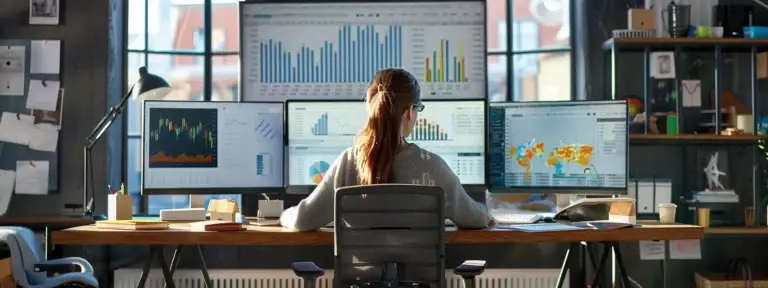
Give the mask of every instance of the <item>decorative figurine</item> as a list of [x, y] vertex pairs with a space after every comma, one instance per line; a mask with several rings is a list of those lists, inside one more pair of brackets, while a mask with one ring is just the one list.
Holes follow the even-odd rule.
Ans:
[[708, 164], [703, 170], [706, 175], [708, 183], [709, 189], [707, 190], [726, 190], [720, 181], [719, 177], [727, 174], [718, 169], [717, 164], [719, 152], [715, 152], [710, 159]]

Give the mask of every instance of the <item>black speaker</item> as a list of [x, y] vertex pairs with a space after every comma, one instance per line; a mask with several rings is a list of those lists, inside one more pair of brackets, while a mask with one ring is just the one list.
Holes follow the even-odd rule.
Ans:
[[714, 26], [723, 27], [723, 37], [744, 37], [743, 32], [744, 27], [753, 25], [753, 5], [742, 5], [718, 4], [713, 7], [713, 14]]

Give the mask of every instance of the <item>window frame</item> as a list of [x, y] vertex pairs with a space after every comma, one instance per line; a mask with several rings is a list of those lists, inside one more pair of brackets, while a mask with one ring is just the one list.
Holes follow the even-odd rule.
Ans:
[[[514, 2], [519, 0], [506, 0], [505, 22], [508, 24], [503, 28], [506, 32], [505, 38], [506, 42], [502, 47], [492, 50], [488, 49], [486, 55], [486, 61], [491, 57], [504, 57], [506, 60], [506, 86], [506, 101], [516, 101], [514, 98], [514, 92], [516, 88], [515, 81], [513, 81], [515, 74], [515, 65], [514, 57], [519, 55], [532, 54], [541, 54], [570, 53], [570, 79], [570, 86], [571, 98], [568, 100], [576, 100], [577, 87], [573, 77], [576, 75], [576, 65], [575, 52], [576, 42], [576, 21], [575, 8], [573, 10], [574, 0], [565, 0], [568, 6], [569, 26], [570, 34], [568, 42], [568, 46], [564, 47], [531, 49], [515, 51], [514, 48], [515, 34], [514, 36], [515, 29], [509, 26], [510, 23], [521, 22], [515, 19], [514, 14]], [[501, 23], [493, 23], [493, 25], [498, 25]]]
[[[124, 56], [124, 63], [128, 62], [128, 55], [133, 54], [143, 54], [143, 59], [144, 67], [151, 71], [149, 59], [150, 55], [187, 56], [203, 57], [203, 74], [202, 83], [204, 83], [202, 91], [203, 97], [202, 101], [212, 101], [213, 87], [213, 58], [219, 56], [239, 56], [240, 51], [214, 50], [212, 41], [213, 27], [212, 10], [214, 6], [214, 0], [202, 0], [203, 24], [203, 36], [202, 38], [204, 46], [202, 51], [197, 50], [193, 51], [185, 50], [162, 50], [150, 49], [149, 37], [150, 33], [149, 21], [151, 13], [149, 3], [156, 0], [142, 0], [144, 7], [144, 14], [143, 49], [129, 49], [127, 41]], [[141, 129], [144, 127], [139, 127], [139, 133], [128, 130], [128, 121], [126, 116], [126, 121], [123, 121], [123, 129], [127, 132], [123, 134], [123, 168], [122, 183], [127, 183], [130, 171], [128, 171], [127, 166], [129, 154], [128, 147], [129, 140], [139, 140], [141, 143]], [[139, 213], [143, 214], [147, 212], [149, 206], [148, 195], [141, 195], [139, 209]], [[126, 38], [128, 37], [129, 17], [124, 17], [125, 21]], [[126, 78], [124, 91], [129, 90], [134, 83], [128, 83]], [[126, 2], [126, 16], [130, 14], [128, 10], [129, 4]], [[237, 101], [241, 100], [240, 94], [236, 95]]]

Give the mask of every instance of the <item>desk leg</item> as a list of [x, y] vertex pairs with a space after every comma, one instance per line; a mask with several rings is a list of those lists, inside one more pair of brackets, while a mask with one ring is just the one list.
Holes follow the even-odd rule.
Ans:
[[206, 286], [206, 288], [213, 288], [212, 282], [209, 275], [206, 263], [204, 257], [201, 245], [197, 245], [197, 248], [199, 256], [201, 272], [203, 276]]
[[[597, 265], [594, 273], [592, 282], [591, 287], [600, 287], [602, 281], [605, 277], [605, 266], [610, 254], [611, 248], [609, 245], [605, 245], [604, 250]], [[630, 288], [632, 287], [627, 287]]]
[[[181, 245], [177, 245], [177, 246], [172, 257], [170, 265], [170, 273], [171, 277], [173, 276], [180, 260], [181, 254], [183, 250], [183, 246]], [[166, 283], [164, 287], [164, 288], [168, 288], [168, 284]]]
[[[140, 288], [144, 288], [148, 277], [150, 272], [151, 267], [156, 257], [157, 253], [157, 247], [152, 246], [151, 248], [150, 246], [150, 254], [149, 259], [145, 265], [142, 271], [142, 273], [140, 277], [139, 282], [137, 287]], [[161, 247], [158, 249], [162, 249]]]
[[161, 246], [157, 248], [157, 253], [158, 261], [161, 267], [160, 266], [165, 282], [165, 287], [170, 288], [175, 288], [175, 284], [173, 281], [172, 274], [169, 267], [164, 258], [164, 254]]
[[585, 287], [584, 263], [585, 257], [584, 253], [585, 251], [580, 242], [573, 242], [575, 243], [570, 243], [569, 248], [566, 252], [556, 286], [558, 288], [562, 288], [565, 282], [566, 275], [569, 274], [569, 283], [571, 288], [578, 288]]
[[[632, 288], [629, 278], [628, 274], [624, 265], [623, 258], [620, 249], [619, 243], [615, 242], [611, 243], [606, 243], [607, 247], [611, 247], [613, 251], [615, 259], [616, 264], [619, 270], [621, 282], [625, 288]], [[607, 249], [606, 253], [607, 255], [607, 251], [611, 251]]]

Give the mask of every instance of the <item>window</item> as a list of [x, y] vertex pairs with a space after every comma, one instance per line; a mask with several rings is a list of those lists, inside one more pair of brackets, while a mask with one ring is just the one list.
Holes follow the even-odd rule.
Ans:
[[[239, 75], [231, 71], [239, 71], [239, 41], [238, 0], [219, 0], [212, 4], [205, 4], [205, 0], [129, 0], [127, 23], [127, 47], [128, 53], [127, 70], [128, 89], [138, 78], [138, 67], [146, 66], [150, 73], [159, 75], [168, 81], [174, 91], [162, 100], [194, 101], [239, 100]], [[141, 197], [141, 151], [142, 103], [129, 102], [127, 109], [127, 168], [126, 188], [134, 197], [134, 213], [158, 214], [161, 209], [188, 207], [190, 203], [190, 195], [177, 195]], [[240, 195], [205, 195], [205, 203], [214, 198], [227, 198], [241, 201]], [[210, 29], [211, 33], [207, 34], [205, 29]], [[206, 19], [206, 15], [211, 15], [211, 19]]]
[[[488, 93], [490, 101], [550, 101], [571, 99], [571, 65], [572, 47], [570, 47], [571, 22], [570, 13], [571, 0], [488, 0], [488, 32]], [[507, 23], [512, 23], [511, 28]]]

